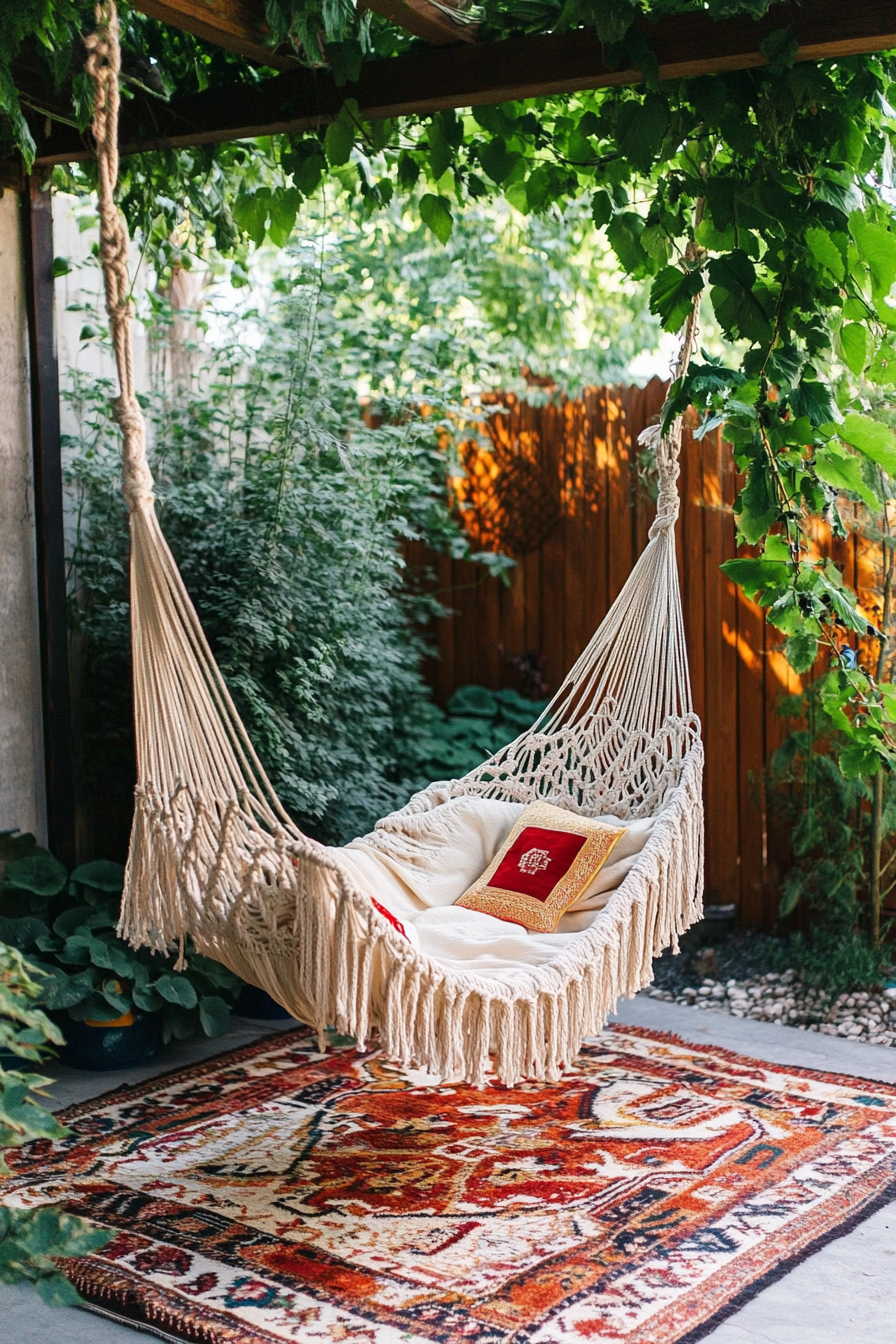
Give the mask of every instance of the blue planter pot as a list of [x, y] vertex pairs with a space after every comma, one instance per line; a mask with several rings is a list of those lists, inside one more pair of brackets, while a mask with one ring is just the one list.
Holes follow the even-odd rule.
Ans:
[[67, 1018], [59, 1022], [67, 1043], [59, 1050], [59, 1060], [71, 1068], [94, 1071], [112, 1070], [139, 1067], [152, 1062], [158, 1052], [160, 1040], [160, 1014], [139, 1014], [130, 1025], [93, 1026]]
[[259, 1020], [292, 1020], [292, 1015], [280, 1005], [265, 991], [247, 984], [242, 989], [233, 1010], [236, 1015]]

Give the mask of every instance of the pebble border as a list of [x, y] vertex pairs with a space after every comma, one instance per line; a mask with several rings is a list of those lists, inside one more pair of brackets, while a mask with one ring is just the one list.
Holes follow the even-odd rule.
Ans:
[[707, 1011], [726, 1012], [733, 1016], [791, 1026], [797, 1029], [887, 1046], [896, 1046], [896, 986], [841, 994], [832, 999], [825, 991], [805, 985], [793, 969], [780, 973], [772, 972], [739, 980], [733, 978], [723, 982], [705, 976], [699, 987], [688, 986], [676, 992], [657, 988], [641, 991], [647, 997]]

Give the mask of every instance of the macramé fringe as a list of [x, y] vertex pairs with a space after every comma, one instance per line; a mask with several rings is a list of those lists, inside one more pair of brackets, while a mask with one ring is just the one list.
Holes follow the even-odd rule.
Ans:
[[[652, 960], [702, 915], [703, 843], [702, 746], [697, 740], [688, 752], [678, 785], [672, 789], [642, 854], [593, 924], [550, 964], [520, 974], [512, 984], [455, 972], [415, 950], [347, 879], [330, 851], [281, 833], [271, 844], [244, 813], [220, 828], [215, 865], [203, 876], [187, 860], [198, 848], [184, 829], [185, 794], [166, 810], [148, 787], [139, 791], [121, 932], [133, 942], [163, 948], [189, 932], [202, 953], [222, 960], [245, 979], [261, 987], [324, 1038], [328, 1025], [364, 1046], [374, 1026], [386, 1056], [404, 1066], [419, 1065], [440, 1076], [483, 1085], [491, 1071], [507, 1086], [526, 1078], [556, 1081], [576, 1056], [584, 1040], [600, 1031], [620, 998], [633, 995], [653, 980]], [[235, 852], [243, 856], [237, 899], [228, 903], [224, 893], [238, 875], [232, 868]], [[200, 804], [192, 812], [192, 827], [204, 828]]]

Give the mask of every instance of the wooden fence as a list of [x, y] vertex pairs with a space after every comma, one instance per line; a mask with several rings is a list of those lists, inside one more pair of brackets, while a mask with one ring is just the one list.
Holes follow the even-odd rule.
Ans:
[[[666, 386], [655, 378], [646, 388], [589, 388], [581, 398], [537, 407], [503, 396], [488, 421], [486, 446], [472, 442], [464, 448], [469, 481], [459, 486], [472, 540], [483, 547], [503, 549], [518, 559], [508, 588], [484, 573], [481, 564], [428, 557], [418, 545], [409, 547], [409, 563], [434, 566], [438, 596], [456, 615], [438, 622], [433, 636], [439, 652], [428, 672], [440, 703], [459, 685], [519, 686], [519, 672], [510, 660], [529, 654], [542, 657], [547, 688], [554, 691], [619, 592], [646, 540], [653, 513], [650, 485], [639, 468], [638, 434], [658, 417]], [[763, 775], [768, 760], [789, 729], [777, 711], [782, 694], [800, 689], [780, 650], [781, 636], [719, 570], [722, 562], [736, 554], [732, 506], [739, 487], [729, 448], [724, 450], [717, 432], [698, 442], [686, 429], [681, 462], [682, 513], [678, 526], [679, 567], [695, 706], [702, 719], [706, 748], [707, 902], [737, 904], [741, 922], [754, 926], [771, 923], [777, 911], [779, 875], [787, 856], [787, 828], [766, 805]], [[847, 581], [854, 581], [860, 541], [829, 543]]]

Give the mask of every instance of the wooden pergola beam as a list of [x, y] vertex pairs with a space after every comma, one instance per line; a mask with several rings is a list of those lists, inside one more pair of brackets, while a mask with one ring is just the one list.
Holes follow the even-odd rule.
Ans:
[[268, 43], [269, 29], [264, 20], [263, 0], [214, 0], [214, 5], [202, 0], [136, 0], [134, 7], [149, 16], [259, 63], [275, 68], [292, 68], [298, 63], [290, 56], [278, 56]]
[[[212, 6], [207, 0], [135, 0], [135, 8], [151, 17], [262, 64], [283, 69], [293, 68], [298, 62], [288, 53], [276, 54], [268, 42], [270, 31], [265, 21], [263, 0], [216, 0]], [[435, 45], [446, 45], [473, 41], [479, 25], [452, 16], [451, 9], [460, 12], [460, 6], [450, 0], [438, 5], [431, 0], [360, 0], [360, 6], [381, 15], [408, 32]]]
[[[592, 31], [578, 31], [562, 35], [541, 35], [413, 52], [364, 64], [358, 84], [338, 88], [327, 70], [292, 69], [259, 85], [209, 89], [168, 104], [131, 101], [123, 111], [121, 146], [124, 153], [215, 143], [272, 134], [299, 132], [325, 124], [336, 115], [346, 98], [356, 98], [361, 114], [369, 120], [637, 83], [643, 78], [635, 68], [612, 69], [605, 63], [603, 46]], [[768, 34], [787, 27], [799, 41], [798, 61], [833, 59], [896, 48], [896, 4], [891, 0], [814, 0], [810, 10], [798, 4], [777, 5], [763, 21], [737, 18], [714, 22], [701, 12], [668, 19], [647, 29], [664, 80], [764, 66], [760, 45]], [[75, 131], [57, 124], [52, 127], [52, 141], [40, 143], [37, 163], [46, 165], [92, 157], [92, 149]]]
[[474, 42], [480, 24], [469, 22], [446, 11], [453, 10], [460, 14], [460, 6], [448, 0], [438, 6], [430, 0], [360, 0], [359, 7], [371, 10], [412, 34], [424, 39], [434, 45], [449, 45], [461, 42]]

